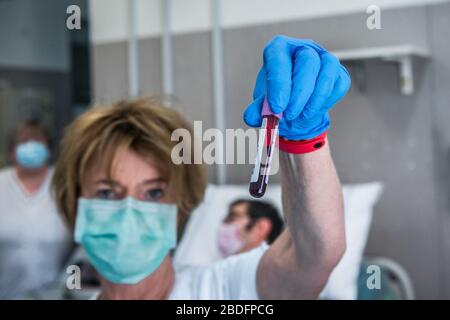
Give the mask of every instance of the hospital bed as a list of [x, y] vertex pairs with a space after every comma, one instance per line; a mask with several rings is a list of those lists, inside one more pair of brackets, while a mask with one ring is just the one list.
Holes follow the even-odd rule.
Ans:
[[[367, 257], [362, 260], [357, 284], [358, 288], [357, 300], [415, 300], [415, 294], [412, 282], [406, 270], [394, 260], [384, 257]], [[379, 290], [369, 290], [366, 283], [367, 276], [366, 271], [369, 265], [376, 265], [380, 267], [381, 271], [381, 285]]]

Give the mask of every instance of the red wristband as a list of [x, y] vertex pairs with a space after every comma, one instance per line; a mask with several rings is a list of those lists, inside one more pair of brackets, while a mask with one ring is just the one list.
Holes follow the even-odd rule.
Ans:
[[309, 153], [317, 150], [321, 148], [325, 145], [325, 141], [327, 134], [327, 130], [318, 136], [311, 139], [305, 140], [295, 141], [287, 140], [281, 137], [279, 139], [279, 150], [285, 152], [294, 154], [298, 154]]

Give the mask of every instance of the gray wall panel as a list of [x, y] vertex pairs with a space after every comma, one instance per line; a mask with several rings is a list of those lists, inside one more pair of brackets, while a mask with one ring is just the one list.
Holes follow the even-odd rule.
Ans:
[[161, 42], [159, 38], [151, 38], [149, 39], [144, 39], [139, 41], [139, 65], [140, 87], [140, 93], [143, 95], [149, 95], [161, 92]]
[[[203, 133], [206, 129], [214, 127], [212, 71], [210, 40], [210, 34], [205, 32], [174, 37], [173, 49], [174, 55], [174, 80], [175, 94], [181, 100], [184, 113], [193, 121], [202, 121]], [[208, 169], [210, 179], [215, 181], [215, 171], [213, 166], [209, 166]]]
[[398, 88], [397, 71], [395, 66], [379, 62], [366, 63], [367, 73], [367, 92], [363, 94], [352, 91], [341, 106], [334, 110], [334, 129], [332, 135], [333, 150], [338, 170], [344, 182], [360, 182], [370, 180], [384, 181], [386, 188], [375, 212], [366, 252], [371, 255], [384, 255], [392, 258], [404, 265], [414, 279], [421, 298], [434, 298], [439, 297], [440, 284], [438, 276], [442, 262], [438, 244], [439, 239], [436, 231], [439, 227], [436, 204], [435, 185], [431, 168], [433, 163], [433, 147], [431, 141], [430, 78], [426, 63], [416, 61], [415, 68], [416, 78], [427, 77], [426, 84], [417, 83], [416, 92], [412, 97], [398, 96]]
[[429, 8], [429, 15], [430, 31], [432, 35], [433, 65], [432, 63], [433, 83], [433, 88], [431, 93], [433, 109], [433, 135], [435, 152], [434, 174], [437, 187], [439, 216], [441, 229], [439, 234], [441, 243], [440, 249], [441, 251], [443, 262], [441, 270], [441, 280], [443, 284], [443, 294], [446, 298], [450, 298], [450, 128], [449, 124], [450, 114], [450, 65], [449, 61], [450, 53], [450, 46], [447, 40], [450, 27], [450, 5], [437, 5]]
[[92, 62], [93, 68], [92, 72], [93, 80], [93, 96], [95, 102], [108, 103], [120, 99], [128, 98], [128, 82], [127, 59], [127, 43], [107, 43], [109, 44], [104, 44], [92, 46]]

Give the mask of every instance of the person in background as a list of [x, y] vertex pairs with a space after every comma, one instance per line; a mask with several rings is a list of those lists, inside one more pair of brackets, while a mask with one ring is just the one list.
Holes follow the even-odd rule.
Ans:
[[276, 208], [268, 202], [262, 201], [242, 199], [238, 199], [229, 205], [229, 212], [219, 229], [218, 236], [218, 248], [223, 257], [227, 257], [234, 254], [246, 252], [258, 247], [264, 243], [270, 244], [279, 236], [283, 229], [283, 222]]
[[49, 135], [38, 120], [29, 120], [18, 127], [11, 136], [9, 144], [9, 155], [12, 165], [0, 170], [0, 298], [6, 299], [23, 297], [31, 291], [39, 289], [55, 280], [71, 247], [71, 241], [66, 226], [57, 212], [50, 190], [50, 185], [53, 169], [49, 166], [50, 148]]

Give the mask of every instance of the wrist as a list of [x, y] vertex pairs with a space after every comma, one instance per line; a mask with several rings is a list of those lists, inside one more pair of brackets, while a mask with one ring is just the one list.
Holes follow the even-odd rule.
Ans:
[[289, 140], [279, 136], [279, 150], [288, 153], [297, 154], [301, 154], [313, 152], [318, 150], [322, 148], [326, 143], [327, 131], [324, 132], [317, 136], [313, 138], [304, 140]]

